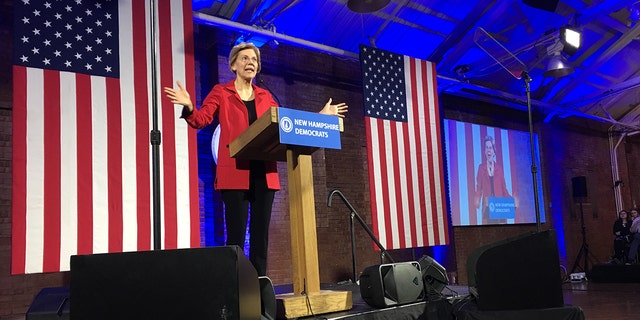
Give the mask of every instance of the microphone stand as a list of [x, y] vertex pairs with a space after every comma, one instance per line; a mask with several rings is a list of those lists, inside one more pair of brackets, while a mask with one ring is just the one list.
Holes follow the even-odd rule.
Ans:
[[581, 247], [577, 255], [570, 273], [574, 273], [580, 265], [580, 261], [582, 257], [584, 263], [581, 267], [582, 271], [586, 273], [590, 272], [589, 263], [591, 256], [587, 242], [586, 233], [586, 226], [584, 221], [583, 204], [583, 199], [584, 198], [580, 197], [580, 213], [581, 223], [582, 243]]
[[537, 176], [537, 170], [535, 154], [534, 137], [533, 126], [532, 113], [531, 100], [530, 83], [532, 80], [529, 75], [527, 71], [523, 71], [521, 75], [525, 83], [527, 102], [529, 129], [531, 160], [531, 171], [533, 184], [534, 202], [536, 218], [536, 222], [537, 232], [541, 232], [541, 218], [540, 214], [538, 189]]
[[355, 247], [356, 249], [355, 241], [354, 218], [357, 219], [360, 224], [365, 230], [376, 245], [381, 251], [381, 263], [384, 263], [385, 256], [391, 262], [395, 262], [388, 253], [388, 252], [373, 233], [366, 223], [356, 211], [343, 194], [339, 190], [335, 189], [330, 192], [328, 197], [327, 204], [328, 207], [331, 207], [332, 199], [333, 195], [337, 193], [344, 203], [350, 210], [350, 226], [351, 238], [352, 264], [353, 282], [357, 281], [356, 274], [356, 258]]
[[[535, 151], [531, 101], [530, 84], [532, 80], [529, 75], [524, 64], [499, 42], [482, 28], [478, 28], [474, 35], [474, 42], [504, 69], [517, 79], [523, 79], [525, 83], [527, 102], [529, 129], [531, 160], [531, 170], [533, 186], [537, 233], [541, 231], [541, 218], [538, 192], [537, 171]], [[507, 65], [511, 66], [511, 70], [508, 66]]]

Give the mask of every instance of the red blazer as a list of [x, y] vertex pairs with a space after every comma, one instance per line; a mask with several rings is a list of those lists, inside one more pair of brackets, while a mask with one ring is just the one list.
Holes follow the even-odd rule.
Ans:
[[[244, 131], [248, 128], [248, 115], [247, 108], [235, 89], [234, 80], [227, 83], [215, 85], [203, 102], [202, 107], [183, 117], [192, 128], [200, 129], [210, 124], [217, 115], [220, 125], [220, 136], [216, 177], [214, 185], [215, 190], [226, 190], [230, 189], [243, 190], [249, 190], [249, 160], [230, 158], [229, 144]], [[255, 98], [257, 116], [259, 117], [271, 107], [277, 105], [270, 93], [266, 90], [252, 84]], [[265, 161], [266, 178], [268, 189], [279, 190], [280, 185], [276, 162]]]
[[[487, 197], [491, 196], [491, 180], [488, 174], [486, 162], [482, 162], [479, 166], [477, 175], [475, 199], [476, 203], [475, 202], [476, 209], [479, 205], [481, 199], [482, 200], [483, 206], [483, 210], [488, 207], [487, 201]], [[494, 175], [493, 180], [494, 196], [499, 197], [511, 197], [506, 187], [506, 185], [503, 168], [498, 163], [494, 163]]]

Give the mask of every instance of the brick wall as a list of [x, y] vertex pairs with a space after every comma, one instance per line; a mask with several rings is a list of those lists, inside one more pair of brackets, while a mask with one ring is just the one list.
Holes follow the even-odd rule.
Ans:
[[[364, 219], [370, 223], [367, 169], [359, 62], [282, 45], [276, 48], [264, 47], [262, 75], [269, 88], [276, 92], [283, 106], [312, 111], [318, 111], [329, 97], [349, 103], [350, 109], [342, 138], [343, 150], [320, 150], [313, 156], [321, 282], [336, 282], [351, 278], [351, 250], [349, 228], [349, 210], [336, 200], [331, 208], [326, 207], [327, 196], [332, 189], [340, 189]], [[582, 203], [588, 240], [593, 257], [605, 262], [611, 253], [611, 228], [615, 215], [607, 125], [582, 119], [553, 119], [547, 124], [535, 118], [535, 129], [540, 137], [543, 185], [548, 223], [543, 225], [543, 229], [554, 228], [565, 238], [560, 247], [563, 267], [570, 269], [581, 244], [581, 231], [579, 205], [571, 195], [571, 177], [586, 175], [589, 197]], [[68, 273], [24, 275], [10, 275], [11, 211], [11, 47], [6, 45], [0, 48], [0, 319], [22, 319], [33, 298], [41, 288], [68, 285]], [[448, 271], [458, 273], [458, 283], [466, 284], [466, 257], [476, 247], [535, 229], [535, 225], [510, 226], [454, 227], [452, 237], [456, 250], [444, 263]], [[198, 84], [196, 99], [200, 100], [213, 84], [233, 77], [226, 66], [226, 57], [230, 47], [230, 39], [205, 27], [197, 27], [201, 40], [197, 54]], [[439, 99], [447, 118], [519, 130], [528, 131], [526, 113], [444, 96]], [[271, 229], [269, 273], [275, 284], [291, 283], [291, 261], [287, 187], [283, 182], [283, 189], [277, 193]], [[618, 151], [620, 173], [624, 184], [622, 191], [625, 207], [634, 206], [640, 194], [637, 182], [640, 176], [640, 145], [636, 136], [623, 141]], [[380, 261], [378, 253], [362, 228], [356, 227], [357, 272]], [[0, 42], [11, 44], [11, 1], [2, 0], [0, 8]], [[396, 261], [414, 260], [429, 249], [392, 251]], [[286, 182], [286, 164], [280, 164], [281, 180]], [[201, 190], [206, 190], [210, 181], [202, 179]], [[215, 194], [203, 201], [219, 202]], [[201, 171], [212, 170], [201, 166]]]

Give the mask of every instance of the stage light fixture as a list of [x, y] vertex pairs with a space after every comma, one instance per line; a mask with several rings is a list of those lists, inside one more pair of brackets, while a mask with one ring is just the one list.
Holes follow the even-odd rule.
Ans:
[[567, 27], [562, 27], [560, 30], [560, 40], [563, 45], [563, 50], [566, 54], [571, 55], [575, 54], [580, 47], [582, 42], [582, 37], [580, 32], [573, 28]]
[[375, 12], [383, 8], [389, 4], [390, 0], [349, 0], [347, 4], [348, 8], [352, 11], [359, 13], [368, 13]]
[[553, 55], [549, 60], [546, 71], [542, 73], [544, 77], [562, 77], [570, 74], [574, 72], [574, 68], [570, 65], [560, 52]]
[[[256, 47], [260, 48], [266, 44], [268, 44], [273, 50], [279, 46], [279, 42], [271, 36], [265, 35], [261, 32], [259, 33], [244, 33], [239, 36], [233, 45], [237, 45], [243, 42], [249, 42], [253, 43]], [[260, 31], [267, 31], [271, 33], [276, 34], [276, 26], [272, 24], [265, 26], [255, 25], [254, 23], [253, 27]]]
[[629, 18], [628, 25], [629, 27], [633, 27], [636, 23], [640, 21], [640, 1], [636, 1], [636, 2], [629, 6], [628, 11], [629, 9]]
[[548, 77], [561, 77], [565, 76], [574, 72], [574, 68], [570, 65], [564, 56], [562, 55], [564, 46], [561, 40], [557, 39], [554, 43], [547, 47], [547, 53], [550, 58], [547, 65], [546, 71], [543, 72], [543, 76]]
[[631, 5], [630, 10], [630, 12], [631, 18], [635, 20], [636, 21], [640, 20], [640, 1], [636, 1], [635, 3]]

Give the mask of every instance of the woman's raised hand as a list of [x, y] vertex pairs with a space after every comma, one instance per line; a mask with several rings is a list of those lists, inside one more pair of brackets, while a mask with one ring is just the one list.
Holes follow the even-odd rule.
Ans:
[[335, 115], [340, 117], [344, 117], [344, 113], [348, 112], [348, 105], [345, 104], [347, 103], [331, 104], [332, 100], [330, 97], [328, 101], [323, 108], [319, 113], [324, 114], [331, 115]]
[[176, 104], [182, 105], [186, 107], [191, 111], [193, 111], [193, 105], [189, 94], [180, 81], [177, 82], [178, 89], [174, 89], [169, 87], [164, 87], [163, 91], [164, 91], [166, 96], [170, 99], [171, 103]]

